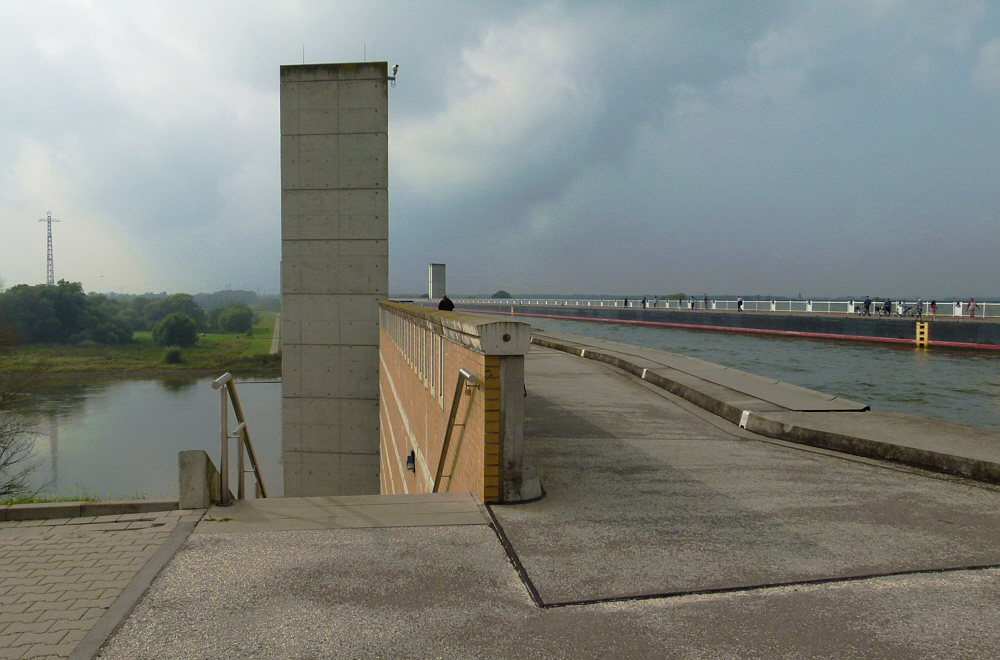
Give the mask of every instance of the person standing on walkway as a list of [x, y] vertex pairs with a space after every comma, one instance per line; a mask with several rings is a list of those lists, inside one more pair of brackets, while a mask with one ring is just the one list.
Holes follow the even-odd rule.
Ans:
[[936, 320], [937, 306], [936, 300], [932, 300], [930, 304], [930, 314], [933, 320]]
[[439, 302], [438, 309], [444, 311], [452, 311], [456, 308], [453, 302], [447, 295], [443, 295], [441, 301]]
[[738, 313], [743, 311], [743, 300], [741, 296], [738, 296], [737, 301], [737, 309]]
[[977, 305], [974, 298], [971, 298], [968, 306], [970, 318], [974, 319], [976, 315]]
[[870, 316], [870, 311], [872, 302], [869, 296], [866, 296], [864, 303], [863, 302], [864, 314], [862, 314], [866, 316]]
[[703, 301], [704, 309], [708, 311], [709, 305], [709, 300], [706, 293], [704, 296]]

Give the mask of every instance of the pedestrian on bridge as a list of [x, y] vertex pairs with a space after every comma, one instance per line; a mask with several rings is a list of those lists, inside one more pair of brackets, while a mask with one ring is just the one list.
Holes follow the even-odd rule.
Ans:
[[743, 300], [741, 296], [737, 296], [737, 311], [739, 312], [743, 312]]
[[438, 308], [439, 310], [448, 311], [452, 311], [456, 308], [453, 302], [445, 293], [439, 303]]
[[977, 305], [974, 298], [971, 298], [968, 306], [970, 318], [974, 319], [976, 315]]
[[872, 302], [869, 296], [866, 296], [864, 303], [863, 302], [864, 314], [862, 315], [870, 316], [871, 306]]

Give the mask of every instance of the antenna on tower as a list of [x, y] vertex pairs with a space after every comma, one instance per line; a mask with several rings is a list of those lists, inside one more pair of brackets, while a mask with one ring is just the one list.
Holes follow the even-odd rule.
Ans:
[[52, 222], [59, 222], [58, 218], [53, 220], [51, 212], [47, 212], [46, 218], [39, 219], [39, 222], [47, 222], [47, 285], [52, 286], [55, 284], [54, 279], [53, 254], [52, 235]]

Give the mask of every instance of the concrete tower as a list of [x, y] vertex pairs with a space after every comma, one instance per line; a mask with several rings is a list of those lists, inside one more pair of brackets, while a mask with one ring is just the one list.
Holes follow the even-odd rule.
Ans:
[[282, 366], [283, 387], [282, 432], [285, 496], [373, 494], [379, 493], [378, 334], [378, 301], [386, 298], [388, 287], [387, 112], [387, 66], [385, 62], [281, 66], [280, 70], [282, 226]]
[[446, 273], [446, 264], [432, 263], [429, 266], [429, 298], [432, 300], [441, 299], [446, 293], [446, 283], [445, 279]]

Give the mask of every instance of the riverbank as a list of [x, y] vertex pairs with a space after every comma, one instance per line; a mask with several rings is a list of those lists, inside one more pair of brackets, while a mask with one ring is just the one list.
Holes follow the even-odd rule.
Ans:
[[206, 375], [218, 375], [226, 371], [239, 375], [280, 376], [281, 356], [270, 352], [276, 313], [264, 313], [249, 335], [207, 333], [200, 335], [195, 346], [181, 349], [179, 362], [167, 363], [167, 348], [154, 345], [149, 332], [136, 332], [130, 344], [117, 346], [101, 345], [25, 345], [16, 347], [8, 353], [0, 356], [0, 373], [40, 375], [46, 377], [84, 374], [97, 377], [119, 377], [125, 375], [132, 377], [157, 378], [180, 374], [193, 376]]

